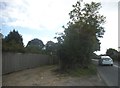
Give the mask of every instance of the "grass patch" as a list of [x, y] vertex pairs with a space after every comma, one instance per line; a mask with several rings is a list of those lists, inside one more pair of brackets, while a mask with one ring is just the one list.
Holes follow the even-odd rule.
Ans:
[[60, 70], [57, 66], [53, 69], [50, 71], [53, 71], [55, 75], [64, 76], [64, 77], [67, 76], [77, 77], [86, 76], [90, 76], [98, 74], [97, 73], [97, 69], [95, 64], [91, 64], [90, 66], [89, 64], [89, 68], [80, 68], [72, 69], [68, 69], [65, 71]]
[[73, 70], [69, 70], [68, 73], [68, 75], [80, 77], [81, 76], [94, 75], [98, 74], [97, 73], [97, 69], [95, 65], [93, 64], [92, 64], [88, 67], [90, 68], [77, 68]]

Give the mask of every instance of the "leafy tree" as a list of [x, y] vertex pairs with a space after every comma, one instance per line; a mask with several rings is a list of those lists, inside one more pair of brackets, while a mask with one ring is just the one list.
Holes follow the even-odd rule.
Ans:
[[19, 33], [17, 33], [19, 32], [14, 30], [10, 32], [6, 37], [1, 40], [3, 40], [2, 45], [3, 45], [2, 48], [3, 51], [12, 52], [24, 52], [23, 38], [22, 37]]
[[[90, 63], [91, 63], [91, 59], [94, 51], [100, 50], [100, 45], [99, 38], [102, 38], [105, 32], [103, 27], [102, 26], [102, 25], [105, 21], [105, 17], [102, 15], [100, 15], [98, 10], [101, 8], [101, 4], [99, 3], [92, 2], [89, 4], [87, 3], [83, 4], [83, 2], [81, 1], [76, 1], [78, 2], [74, 5], [73, 6], [73, 10], [69, 13], [70, 19], [69, 23], [68, 21], [66, 28], [64, 25], [63, 28], [65, 29], [63, 34], [59, 37], [58, 36], [59, 41], [58, 42], [60, 46], [58, 47], [60, 47], [58, 51], [58, 55], [60, 58], [61, 64], [61, 68], [64, 69], [80, 67], [84, 68], [88, 68]], [[82, 7], [82, 3], [83, 5], [83, 9]]]
[[106, 55], [110, 56], [113, 60], [118, 60], [118, 51], [114, 49], [111, 48], [107, 49], [106, 54]]
[[4, 38], [3, 37], [3, 34], [1, 32], [0, 34], [0, 39]]
[[46, 50], [49, 54], [55, 54], [56, 52], [56, 43], [55, 43], [52, 41], [48, 41], [45, 46]]
[[22, 36], [18, 33], [19, 32], [14, 30], [11, 32], [5, 37], [5, 41], [8, 42], [14, 41], [14, 42], [19, 44], [23, 46], [23, 40]]
[[0, 51], [2, 51], [2, 45], [3, 35], [4, 34], [0, 33]]
[[118, 52], [118, 60], [120, 63], [120, 52]]
[[34, 39], [33, 39], [30, 41], [28, 43], [26, 47], [26, 51], [28, 52], [35, 53], [41, 53], [42, 49], [43, 49], [44, 45], [42, 41], [43, 40], [40, 40], [36, 38]]

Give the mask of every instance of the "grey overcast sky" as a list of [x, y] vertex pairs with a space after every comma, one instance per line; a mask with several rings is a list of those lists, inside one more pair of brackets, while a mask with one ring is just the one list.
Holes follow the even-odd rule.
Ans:
[[[36, 38], [41, 39], [45, 45], [47, 41], [51, 40], [55, 42], [57, 41], [53, 38], [57, 35], [54, 34], [57, 32], [62, 32], [65, 30], [61, 28], [64, 25], [69, 21], [69, 17], [68, 13], [72, 10], [72, 5], [76, 3], [77, 0], [0, 0], [0, 29], [2, 29], [2, 32], [5, 37], [10, 31], [11, 31], [14, 29], [18, 30], [18, 32], [22, 35], [24, 44], [25, 46], [27, 43], [27, 42], [34, 38]], [[101, 2], [102, 6], [100, 13], [105, 16], [106, 16], [106, 22], [103, 26], [105, 27], [105, 31], [106, 31], [102, 39], [100, 39], [101, 45], [101, 51], [97, 52], [97, 54], [102, 54], [106, 52], [106, 49], [111, 48], [117, 49], [118, 51], [118, 1], [120, 0], [82, 0], [87, 3], [90, 3], [91, 1], [100, 2]]]

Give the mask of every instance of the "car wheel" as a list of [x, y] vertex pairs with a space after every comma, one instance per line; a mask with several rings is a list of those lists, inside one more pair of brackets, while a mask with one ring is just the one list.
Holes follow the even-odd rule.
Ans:
[[113, 64], [110, 65], [113, 66]]

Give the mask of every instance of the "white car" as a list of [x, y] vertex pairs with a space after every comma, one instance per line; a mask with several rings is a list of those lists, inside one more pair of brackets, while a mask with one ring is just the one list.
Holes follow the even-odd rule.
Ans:
[[113, 62], [112, 58], [111, 58], [108, 56], [101, 56], [101, 58], [100, 58], [98, 63], [100, 64], [98, 65], [109, 65], [113, 66]]

